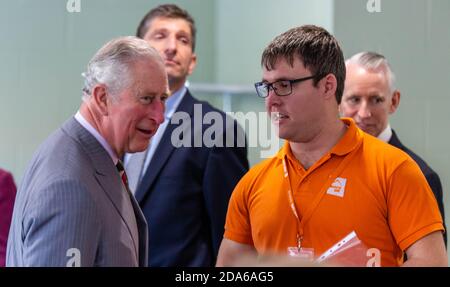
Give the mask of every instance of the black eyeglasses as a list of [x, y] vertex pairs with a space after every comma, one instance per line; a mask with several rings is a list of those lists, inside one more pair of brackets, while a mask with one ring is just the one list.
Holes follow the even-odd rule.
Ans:
[[255, 86], [258, 97], [265, 98], [268, 96], [270, 89], [274, 89], [273, 90], [277, 96], [286, 96], [292, 93], [292, 84], [304, 81], [318, 77], [318, 75], [313, 75], [307, 77], [291, 80], [282, 80], [271, 83], [263, 82], [259, 82], [255, 83]]

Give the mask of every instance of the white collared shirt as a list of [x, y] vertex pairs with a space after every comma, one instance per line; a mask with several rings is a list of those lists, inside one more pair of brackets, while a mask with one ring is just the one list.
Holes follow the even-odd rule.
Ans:
[[108, 143], [98, 131], [81, 115], [80, 111], [78, 111], [75, 116], [75, 118], [89, 133], [95, 137], [95, 138], [102, 146], [107, 152], [111, 158], [114, 164], [115, 165], [116, 165], [119, 159]]
[[377, 138], [383, 141], [384, 142], [388, 143], [390, 140], [392, 136], [392, 130], [389, 123], [388, 123], [387, 127], [379, 134]]

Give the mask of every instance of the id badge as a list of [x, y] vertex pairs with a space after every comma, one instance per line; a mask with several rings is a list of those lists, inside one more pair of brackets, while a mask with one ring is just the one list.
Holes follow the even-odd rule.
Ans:
[[312, 261], [314, 260], [314, 249], [312, 248], [308, 248], [288, 247], [288, 255], [291, 257], [299, 258]]

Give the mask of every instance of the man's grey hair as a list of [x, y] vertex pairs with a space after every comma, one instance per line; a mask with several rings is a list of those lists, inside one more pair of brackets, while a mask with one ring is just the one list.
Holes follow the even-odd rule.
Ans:
[[85, 78], [83, 90], [83, 100], [87, 100], [91, 95], [93, 87], [97, 84], [105, 84], [109, 93], [115, 96], [126, 88], [133, 84], [130, 71], [131, 66], [138, 60], [144, 58], [162, 61], [158, 52], [145, 41], [136, 37], [130, 36], [125, 37], [120, 37], [112, 40], [107, 43], [101, 48], [97, 52], [89, 62], [87, 66], [87, 71], [81, 75]]
[[389, 63], [386, 58], [382, 55], [375, 52], [370, 52], [366, 51], [366, 52], [357, 53], [350, 58], [345, 61], [346, 65], [355, 64], [364, 68], [370, 71], [382, 71], [386, 74], [391, 92], [395, 91], [395, 75], [392, 70]]

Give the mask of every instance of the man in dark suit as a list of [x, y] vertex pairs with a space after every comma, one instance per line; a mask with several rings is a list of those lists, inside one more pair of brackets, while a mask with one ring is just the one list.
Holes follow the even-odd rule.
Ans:
[[0, 267], [4, 267], [6, 258], [6, 249], [8, 236], [16, 193], [16, 187], [14, 183], [13, 176], [8, 172], [0, 168]]
[[[125, 166], [130, 179], [130, 184], [149, 224], [149, 266], [214, 266], [219, 246], [223, 236], [225, 219], [229, 198], [235, 185], [248, 169], [247, 153], [244, 133], [237, 123], [207, 103], [199, 101], [193, 97], [186, 86], [186, 79], [194, 70], [197, 58], [194, 52], [196, 28], [193, 18], [184, 10], [175, 5], [161, 5], [150, 11], [142, 20], [137, 32], [137, 36], [147, 41], [159, 51], [165, 61], [171, 95], [166, 104], [165, 122], [161, 126], [146, 152], [125, 157]], [[214, 139], [208, 139], [210, 129], [215, 129]]]
[[168, 85], [164, 65], [159, 53], [144, 41], [135, 37], [122, 37], [111, 41], [102, 47], [90, 61], [85, 74], [83, 101], [77, 114], [68, 120], [45, 141], [36, 152], [29, 165], [17, 194], [7, 248], [6, 266], [80, 266], [84, 267], [99, 266], [118, 266], [131, 267], [147, 265], [147, 255], [148, 231], [145, 219], [137, 203], [128, 188], [126, 179], [120, 159], [127, 152], [138, 152], [146, 149], [150, 140], [163, 120], [164, 102], [168, 95]]
[[[388, 62], [383, 55], [372, 52], [362, 52], [353, 56], [346, 61], [346, 77], [344, 94], [340, 106], [341, 115], [348, 117], [352, 117], [360, 128], [366, 132], [406, 152], [419, 166], [434, 194], [438, 204], [443, 221], [445, 221], [442, 186], [438, 174], [420, 157], [402, 144], [393, 129], [391, 129], [389, 122], [389, 116], [395, 112], [399, 105], [400, 101], [400, 92], [394, 88], [395, 77]], [[447, 237], [445, 232], [444, 237], [445, 244], [447, 242]]]

